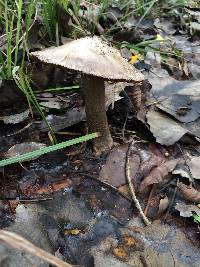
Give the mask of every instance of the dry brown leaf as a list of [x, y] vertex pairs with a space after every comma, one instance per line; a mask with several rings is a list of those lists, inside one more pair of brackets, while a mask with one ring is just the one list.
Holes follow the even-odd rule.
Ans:
[[194, 188], [190, 185], [188, 186], [180, 182], [177, 185], [179, 189], [179, 190], [184, 198], [184, 199], [194, 202], [200, 202], [200, 192]]
[[176, 166], [180, 161], [180, 158], [171, 160], [167, 161], [164, 161], [164, 162], [159, 165], [161, 166], [156, 167], [151, 171], [150, 171], [149, 175], [147, 175], [141, 183], [140, 186], [140, 191], [142, 191], [148, 186], [152, 184], [154, 184], [162, 182], [165, 177], [171, 172], [173, 171]]

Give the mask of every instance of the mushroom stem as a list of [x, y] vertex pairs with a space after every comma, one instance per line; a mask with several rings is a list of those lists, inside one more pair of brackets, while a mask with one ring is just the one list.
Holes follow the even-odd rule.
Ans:
[[100, 133], [100, 137], [95, 139], [94, 142], [94, 149], [97, 154], [99, 154], [104, 151], [108, 150], [112, 147], [113, 143], [113, 142], [109, 129], [106, 112], [105, 109], [105, 90], [104, 79], [90, 75], [83, 75], [82, 78], [84, 88], [85, 98], [85, 105], [88, 128], [89, 133], [94, 132], [98, 132]]

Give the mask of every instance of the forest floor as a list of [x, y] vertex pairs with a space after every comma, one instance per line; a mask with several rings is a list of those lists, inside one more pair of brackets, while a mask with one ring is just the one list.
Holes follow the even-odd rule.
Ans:
[[[30, 52], [54, 45], [61, 45], [78, 38], [97, 35], [104, 41], [117, 48], [125, 59], [144, 74], [145, 79], [142, 83], [106, 82], [106, 104], [108, 121], [114, 144], [111, 150], [100, 155], [96, 155], [91, 141], [83, 142], [30, 159], [12, 164], [0, 162], [0, 228], [24, 237], [36, 246], [32, 252], [27, 244], [19, 241], [16, 236], [10, 239], [0, 230], [0, 266], [18, 267], [41, 266], [77, 266], [94, 267], [163, 266], [168, 267], [200, 266], [199, 241], [200, 205], [200, 30], [200, 8], [191, 1], [184, 5], [170, 3], [166, 4], [161, 1], [149, 1], [137, 11], [131, 4], [122, 6], [113, 1], [105, 6], [101, 3], [92, 4], [81, 0], [78, 10], [71, 2], [66, 9], [57, 6], [44, 16], [39, 5], [32, 9], [39, 10], [30, 16], [31, 21], [26, 42]], [[80, 73], [36, 62], [29, 56], [26, 46], [19, 42], [16, 61], [9, 76], [8, 52], [9, 36], [2, 19], [0, 41], [2, 62], [0, 92], [0, 159], [11, 159], [22, 154], [52, 145], [56, 138], [58, 143], [88, 134], [81, 78]], [[55, 255], [61, 262], [51, 261], [46, 254], [38, 255], [38, 248]], [[49, 25], [48, 19], [56, 13], [55, 25]], [[11, 37], [15, 50], [17, 46], [16, 35], [14, 33]], [[22, 14], [22, 22], [27, 20], [24, 6]], [[24, 73], [19, 72], [17, 66], [23, 67]], [[26, 78], [31, 77], [30, 83]]]

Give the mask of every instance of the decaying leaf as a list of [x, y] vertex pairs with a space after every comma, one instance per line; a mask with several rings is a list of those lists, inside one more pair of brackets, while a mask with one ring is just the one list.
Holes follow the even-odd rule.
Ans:
[[188, 132], [185, 128], [184, 128], [177, 122], [165, 114], [163, 114], [157, 111], [153, 110], [149, 110], [146, 116], [147, 117], [147, 121], [150, 126], [150, 130], [153, 134], [156, 139], [157, 142], [164, 145], [171, 145], [177, 142], [182, 136]]
[[200, 95], [198, 100], [197, 95], [193, 100], [191, 95], [187, 95], [175, 94], [175, 93], [170, 95], [161, 101], [162, 102], [155, 105], [160, 109], [171, 115], [176, 119], [181, 122], [187, 123], [190, 122], [194, 121], [199, 117], [200, 107]]
[[[85, 109], [82, 107], [78, 107], [80, 108], [74, 108], [59, 116], [60, 115], [48, 115], [46, 118], [49, 123], [54, 131], [56, 132], [65, 128], [73, 125], [80, 122], [80, 121], [84, 121], [86, 118]], [[40, 127], [41, 127], [41, 131], [47, 131], [49, 130], [45, 123], [43, 122]]]
[[200, 216], [200, 210], [197, 206], [190, 204], [192, 205], [188, 205], [183, 203], [177, 203], [175, 207], [175, 209], [179, 211], [180, 212], [180, 216], [185, 217], [191, 217], [194, 213], [194, 212], [198, 215]]
[[69, 229], [68, 231], [68, 229], [64, 231], [64, 234], [67, 235], [77, 235], [81, 233], [81, 230], [79, 229]]
[[66, 108], [69, 104], [66, 102], [62, 102], [55, 99], [55, 100], [46, 101], [40, 102], [40, 105], [46, 108], [51, 109], [62, 109]]
[[[156, 138], [157, 142], [163, 144], [167, 145], [171, 145], [178, 141], [185, 133], [188, 133], [199, 137], [200, 135], [199, 123], [200, 105], [200, 96], [199, 87], [200, 85], [199, 80], [193, 81], [178, 81], [173, 78], [169, 76], [169, 74], [163, 71], [157, 71], [159, 69], [154, 69], [154, 73], [156, 72], [156, 75], [151, 73], [148, 77], [149, 81], [152, 86], [151, 92], [151, 96], [148, 101], [148, 102], [159, 110], [150, 110], [147, 114], [147, 121], [150, 126], [150, 130]], [[164, 111], [164, 113], [158, 111]]]
[[122, 90], [124, 90], [125, 86], [129, 85], [129, 83], [123, 82], [114, 83], [110, 84], [107, 82], [105, 82], [105, 98], [106, 98], [105, 102], [106, 110], [107, 110], [109, 105], [112, 104], [112, 109], [114, 105], [114, 102], [120, 100], [122, 97], [119, 95]]
[[169, 205], [169, 199], [167, 196], [161, 199], [160, 200], [158, 212], [158, 216], [159, 215], [165, 212], [167, 209]]
[[125, 260], [123, 259], [126, 259], [128, 256], [128, 254], [126, 250], [122, 247], [117, 247], [113, 249], [113, 253], [117, 258]]
[[0, 117], [0, 120], [4, 120], [2, 121], [6, 124], [14, 124], [19, 123], [23, 121], [28, 118], [30, 111], [30, 109], [28, 109], [22, 112], [17, 114], [11, 115]]
[[[15, 156], [22, 155], [22, 154], [30, 152], [35, 150], [40, 149], [47, 146], [46, 145], [46, 144], [34, 142], [26, 142], [18, 144], [17, 144], [13, 146], [5, 153], [5, 157], [8, 158]], [[32, 158], [32, 160], [37, 158], [39, 157], [34, 157], [36, 158]]]
[[[107, 159], [106, 163], [102, 168], [99, 177], [100, 180], [111, 184], [116, 187], [126, 184], [125, 171], [125, 160], [128, 147], [127, 143], [126, 145], [116, 146], [118, 147], [113, 148]], [[130, 169], [131, 179], [134, 179], [140, 165], [140, 159], [139, 155], [133, 153], [130, 157], [129, 162], [130, 160]]]
[[172, 174], [182, 176], [180, 177], [189, 178], [187, 179], [191, 180], [191, 176], [189, 168], [184, 164], [178, 164], [174, 170], [173, 170]]
[[173, 171], [176, 166], [180, 161], [180, 158], [176, 159], [174, 159], [161, 163], [161, 165], [157, 167], [154, 168], [144, 179], [141, 183], [140, 186], [140, 191], [142, 191], [148, 186], [152, 184], [156, 184], [162, 182], [167, 175]]
[[193, 177], [191, 178], [200, 179], [200, 157], [192, 157], [190, 161], [188, 163], [189, 168], [192, 176]]
[[188, 186], [180, 182], [177, 185], [179, 190], [184, 198], [184, 199], [194, 202], [200, 202], [200, 192], [194, 188], [190, 185], [191, 186]]

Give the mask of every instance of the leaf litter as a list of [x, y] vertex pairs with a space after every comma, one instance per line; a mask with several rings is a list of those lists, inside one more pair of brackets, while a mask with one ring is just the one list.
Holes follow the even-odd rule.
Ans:
[[[192, 203], [199, 204], [199, 143], [200, 131], [199, 100], [199, 81], [184, 79], [199, 78], [200, 57], [198, 36], [199, 18], [196, 10], [188, 7], [183, 9], [182, 14], [177, 7], [168, 8], [169, 18], [163, 14], [163, 18], [155, 19], [143, 19], [138, 25], [139, 18], [134, 15], [123, 21], [124, 9], [111, 4], [101, 20], [98, 19], [99, 6], [82, 1], [80, 5], [79, 16], [81, 20], [93, 26], [97, 33], [106, 33], [107, 27], [114, 27], [115, 34], [107, 39], [127, 42], [130, 44], [157, 39], [155, 43], [145, 47], [144, 60], [151, 68], [145, 69], [147, 82], [153, 87], [149, 90], [139, 84], [137, 94], [132, 84], [107, 83], [106, 100], [106, 107], [111, 128], [116, 127], [121, 138], [115, 140], [117, 144], [107, 155], [97, 158], [93, 155], [89, 146], [81, 146], [77, 149], [66, 149], [48, 159], [48, 155], [30, 162], [24, 162], [22, 167], [6, 168], [1, 172], [2, 178], [1, 195], [5, 200], [0, 209], [1, 218], [12, 217], [12, 224], [9, 228], [7, 221], [7, 230], [14, 231], [50, 252], [56, 252], [66, 261], [79, 265], [97, 267], [106, 266], [137, 266], [156, 265], [161, 262], [165, 266], [187, 266], [199, 266], [198, 246], [193, 246], [183, 233], [175, 227], [156, 223], [144, 228], [141, 220], [131, 201], [126, 178], [127, 153], [129, 145], [124, 143], [136, 138], [137, 142], [131, 147], [128, 164], [130, 178], [145, 215], [151, 219], [169, 220], [177, 220], [177, 216], [188, 218], [194, 214], [199, 215], [199, 208]], [[86, 132], [84, 102], [79, 90], [80, 99], [74, 99], [70, 94], [44, 95], [37, 94], [37, 98], [45, 107], [46, 118], [62, 142], [63, 138], [59, 131], [69, 136], [78, 133]], [[79, 74], [72, 76], [59, 72], [51, 66], [37, 83], [36, 88], [43, 89], [53, 84], [65, 83], [74, 84], [73, 79], [79, 80]], [[48, 266], [34, 257], [29, 258], [13, 250], [1, 246], [5, 262], [20, 262], [21, 266], [29, 266], [31, 261], [41, 266]], [[134, 61], [138, 54], [137, 47], [131, 48], [126, 45], [121, 53], [136, 66], [143, 63], [141, 57]], [[37, 141], [43, 143], [49, 142], [43, 137], [49, 129], [44, 122], [32, 124], [39, 132]], [[69, 16], [61, 21], [63, 32], [70, 32], [76, 20], [72, 10]], [[9, 124], [18, 124], [23, 129], [29, 114], [21, 118], [13, 117]], [[12, 143], [12, 153], [19, 153], [16, 143], [26, 144], [22, 134], [15, 144], [9, 140], [7, 145]], [[36, 35], [32, 42], [32, 47], [43, 47]], [[26, 140], [27, 147], [21, 147], [22, 152], [31, 147], [31, 142]], [[12, 208], [12, 213], [4, 212], [9, 203]], [[4, 146], [5, 135], [0, 140]], [[41, 68], [35, 76], [40, 77]], [[71, 36], [76, 36], [76, 32], [71, 32]], [[122, 188], [127, 195], [121, 194]], [[116, 112], [120, 106], [122, 112]], [[184, 224], [183, 230], [188, 232]], [[30, 139], [31, 133], [25, 138]], [[136, 26], [138, 31], [132, 31]], [[62, 41], [67, 37], [61, 36]], [[126, 140], [127, 132], [130, 136]], [[5, 119], [2, 124], [5, 128]], [[130, 106], [130, 100], [134, 105]], [[57, 161], [62, 157], [63, 161]], [[130, 108], [125, 110], [125, 106]]]

